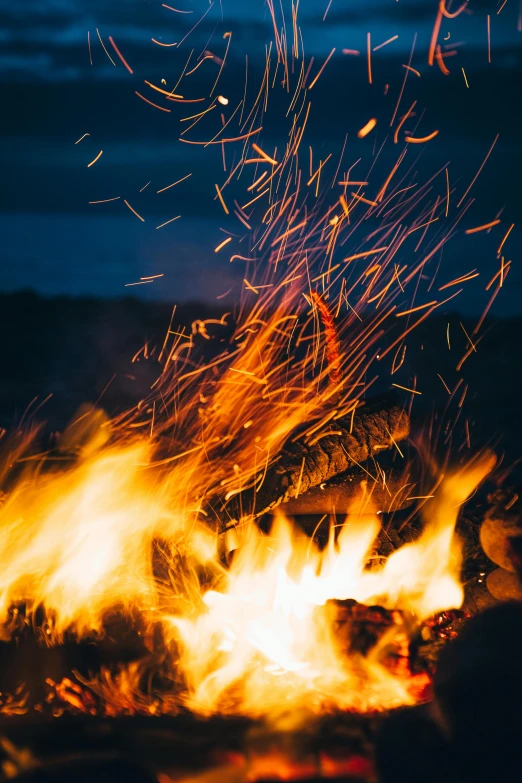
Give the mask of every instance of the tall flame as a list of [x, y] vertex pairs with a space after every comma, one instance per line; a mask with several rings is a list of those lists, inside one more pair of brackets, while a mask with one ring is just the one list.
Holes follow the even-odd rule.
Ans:
[[[485, 457], [442, 479], [435, 493], [423, 508], [425, 527], [420, 539], [397, 550], [383, 566], [371, 566], [370, 554], [381, 525], [377, 514], [349, 515], [337, 537], [332, 534], [324, 551], [280, 516], [266, 535], [250, 519], [237, 529], [237, 549], [227, 570], [220, 559], [221, 539], [198, 520], [186, 501], [184, 484], [175, 487], [175, 472], [161, 477], [149, 469], [151, 454], [147, 440], [85, 452], [73, 469], [20, 480], [0, 510], [2, 533], [0, 544], [0, 605], [4, 627], [8, 633], [12, 607], [24, 602], [29, 613], [45, 607], [50, 641], [59, 640], [67, 630], [81, 637], [101, 633], [111, 613], [119, 611], [138, 616], [145, 626], [161, 627], [165, 648], [170, 650], [186, 686], [180, 699], [198, 713], [237, 712], [253, 715], [278, 714], [291, 708], [326, 709], [334, 706], [362, 710], [391, 707], [414, 700], [406, 680], [391, 673], [382, 659], [393, 638], [408, 631], [405, 627], [391, 629], [367, 655], [343, 652], [335, 627], [331, 601], [351, 599], [409, 613], [419, 621], [442, 609], [461, 606], [463, 594], [459, 582], [460, 548], [453, 534], [459, 507], [492, 467], [492, 457]], [[154, 542], [160, 541], [169, 577], [159, 579], [153, 568]], [[204, 565], [207, 579], [198, 577]]]

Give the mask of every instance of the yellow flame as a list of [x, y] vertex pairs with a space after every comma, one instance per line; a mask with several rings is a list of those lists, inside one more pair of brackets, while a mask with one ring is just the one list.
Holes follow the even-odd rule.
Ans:
[[[147, 440], [123, 445], [86, 450], [73, 469], [21, 479], [0, 509], [0, 606], [5, 629], [9, 628], [10, 608], [25, 602], [28, 614], [44, 606], [51, 641], [59, 640], [67, 629], [81, 635], [101, 633], [110, 613], [120, 610], [138, 617], [143, 626], [162, 628], [165, 650], [170, 650], [185, 687], [179, 702], [201, 713], [229, 712], [275, 716], [298, 708], [317, 711], [334, 708], [365, 710], [387, 708], [414, 701], [407, 679], [394, 675], [385, 662], [386, 652], [408, 632], [404, 622], [390, 628], [367, 655], [346, 652], [338, 632], [332, 601], [352, 599], [363, 604], [403, 610], [419, 621], [440, 610], [461, 606], [463, 594], [459, 581], [460, 547], [453, 534], [460, 506], [493, 466], [488, 456], [441, 480], [433, 498], [424, 506], [424, 531], [418, 540], [397, 550], [384, 565], [372, 565], [371, 551], [381, 526], [377, 514], [349, 514], [339, 533], [323, 551], [280, 516], [266, 535], [250, 519], [236, 529], [237, 547], [229, 569], [224, 568], [219, 556], [222, 543], [213, 532], [201, 524], [186, 502], [184, 482], [175, 483], [176, 470], [162, 479], [147, 468], [151, 455]], [[99, 693], [121, 692], [121, 705], [127, 712], [133, 697], [129, 682], [139, 680], [139, 667], [128, 676], [98, 684]], [[152, 550], [158, 540], [167, 569], [161, 577], [154, 571]], [[204, 565], [206, 580], [198, 575]]]

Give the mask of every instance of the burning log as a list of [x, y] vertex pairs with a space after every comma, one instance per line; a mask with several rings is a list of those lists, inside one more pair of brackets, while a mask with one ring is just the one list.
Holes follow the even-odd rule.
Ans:
[[356, 513], [370, 513], [374, 510], [390, 513], [406, 507], [409, 503], [408, 497], [412, 494], [412, 485], [402, 471], [386, 471], [386, 475], [375, 477], [362, 469], [355, 469], [334, 477], [328, 481], [311, 488], [304, 494], [290, 499], [282, 504], [282, 510], [286, 515], [297, 516]]
[[364, 407], [352, 416], [331, 422], [314, 434], [313, 439], [307, 442], [297, 438], [287, 442], [264, 477], [260, 486], [247, 489], [227, 500], [220, 496], [211, 499], [207, 508], [208, 516], [216, 518], [225, 527], [232, 525], [245, 516], [259, 517], [282, 503], [294, 499], [351, 468], [408, 436], [409, 432], [409, 418], [401, 406], [380, 400]]

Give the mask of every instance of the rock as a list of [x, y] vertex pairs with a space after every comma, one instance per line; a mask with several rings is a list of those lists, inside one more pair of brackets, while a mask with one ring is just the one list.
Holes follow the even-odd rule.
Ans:
[[514, 561], [516, 557], [516, 550], [513, 545], [514, 543], [513, 539], [522, 539], [522, 528], [518, 522], [510, 521], [501, 521], [497, 519], [487, 518], [481, 526], [480, 535], [480, 539], [482, 547], [486, 555], [497, 565], [506, 570], [515, 572], [516, 568]]
[[522, 600], [522, 581], [516, 573], [499, 568], [489, 574], [486, 581], [488, 590], [493, 597], [500, 601], [505, 601]]
[[480, 542], [485, 553], [492, 562], [506, 570], [514, 572], [522, 565], [520, 558], [522, 543], [522, 506], [518, 490], [514, 489], [494, 491], [488, 498], [491, 505], [480, 531]]
[[522, 602], [509, 602], [490, 608], [468, 621], [457, 637], [442, 649], [434, 679], [435, 701], [432, 712], [452, 750], [451, 771], [461, 783], [475, 783], [516, 780], [518, 776], [520, 753], [520, 728], [522, 724], [522, 668], [520, 664], [520, 652], [522, 645]]

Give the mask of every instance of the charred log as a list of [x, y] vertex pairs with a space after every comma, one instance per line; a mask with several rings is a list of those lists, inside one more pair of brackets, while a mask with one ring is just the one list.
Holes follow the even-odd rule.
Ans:
[[227, 500], [219, 495], [210, 499], [206, 510], [208, 517], [217, 519], [223, 528], [232, 525], [245, 516], [261, 516], [282, 503], [298, 497], [313, 488], [346, 471], [408, 436], [409, 432], [409, 418], [403, 409], [397, 405], [380, 401], [364, 407], [354, 415], [328, 423], [323, 429], [314, 434], [313, 440], [307, 442], [298, 437], [285, 445], [267, 472], [259, 486], [247, 489]]
[[306, 493], [290, 499], [283, 503], [281, 509], [285, 514], [293, 516], [324, 515], [346, 515], [346, 513], [370, 513], [374, 511], [389, 513], [405, 508], [412, 502], [408, 499], [412, 492], [411, 477], [400, 470], [386, 471], [384, 475], [374, 476], [368, 471], [356, 468], [309, 489]]

